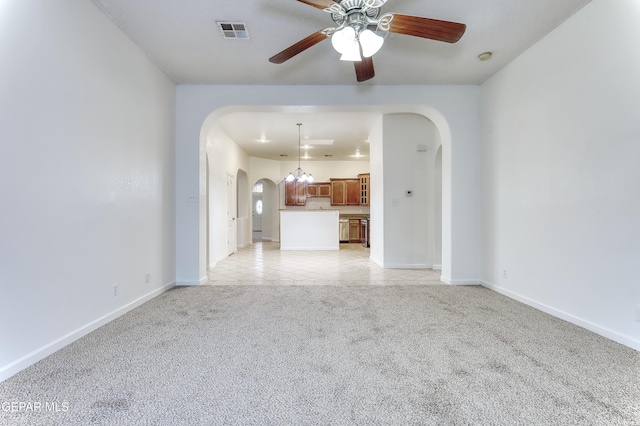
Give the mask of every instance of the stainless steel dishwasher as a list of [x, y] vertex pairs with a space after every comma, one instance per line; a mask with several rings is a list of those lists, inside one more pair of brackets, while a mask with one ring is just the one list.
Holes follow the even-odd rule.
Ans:
[[339, 241], [342, 242], [349, 242], [349, 219], [340, 219], [339, 222]]

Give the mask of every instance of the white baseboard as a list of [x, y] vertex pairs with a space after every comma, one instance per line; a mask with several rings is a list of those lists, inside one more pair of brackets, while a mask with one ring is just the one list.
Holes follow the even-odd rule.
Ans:
[[205, 284], [208, 280], [208, 277], [204, 276], [206, 277], [203, 277], [198, 280], [192, 280], [178, 281], [175, 286], [197, 286]]
[[442, 270], [442, 265], [433, 265], [432, 268], [434, 270]]
[[452, 285], [480, 285], [482, 281], [475, 279], [452, 279], [443, 275], [440, 276], [440, 281], [444, 282], [445, 284]]
[[369, 257], [370, 261], [371, 261], [378, 266], [382, 268], [384, 268], [384, 266], [382, 262], [381, 262], [377, 259], [371, 256]]
[[604, 337], [636, 350], [640, 352], [640, 341], [629, 336], [624, 335], [617, 332], [584, 319], [526, 297], [512, 291], [490, 283], [483, 281], [480, 284], [485, 287], [551, 315], [571, 323], [577, 325]]
[[201, 281], [200, 279], [198, 280], [186, 280], [178, 281], [176, 284], [176, 286], [197, 286], [201, 285]]
[[5, 380], [77, 340], [104, 325], [123, 315], [146, 302], [176, 286], [174, 281], [141, 297], [104, 316], [97, 319], [39, 348], [11, 363], [5, 366], [0, 367], [0, 382]]

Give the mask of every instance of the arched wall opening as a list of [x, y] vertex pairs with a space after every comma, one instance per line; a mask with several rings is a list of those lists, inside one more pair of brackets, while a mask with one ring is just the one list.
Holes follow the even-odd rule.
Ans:
[[[279, 241], [279, 218], [278, 214], [279, 206], [279, 191], [276, 184], [273, 180], [266, 178], [261, 178], [254, 183], [251, 200], [252, 200], [252, 230], [253, 232], [252, 241]], [[259, 211], [257, 204], [259, 200], [260, 206]], [[254, 190], [259, 187], [259, 192]]]
[[[216, 150], [210, 148], [212, 131], [216, 126], [216, 120], [226, 114], [240, 112], [310, 112], [319, 111], [378, 112], [383, 116], [387, 114], [417, 114], [427, 118], [436, 127], [440, 138], [441, 146], [440, 150], [441, 180], [441, 238], [440, 250], [434, 250], [433, 259], [428, 259], [431, 261], [436, 259], [436, 251], [441, 258], [442, 276], [446, 283], [446, 277], [450, 276], [451, 264], [451, 135], [448, 123], [443, 115], [433, 107], [419, 106], [391, 106], [317, 107], [265, 106], [237, 106], [221, 108], [210, 113], [202, 125], [200, 142], [202, 148], [210, 154]], [[382, 197], [378, 197], [378, 201], [372, 200], [371, 213], [374, 225], [372, 225], [372, 233], [376, 233], [375, 226], [379, 227], [378, 235], [383, 235], [384, 209]], [[383, 190], [383, 177], [382, 173], [377, 176], [373, 173], [371, 178], [372, 192], [378, 186], [379, 190]], [[200, 255], [204, 256], [207, 250], [204, 237], [200, 245]], [[249, 167], [249, 181], [253, 183], [257, 180]], [[384, 250], [380, 251], [379, 257], [384, 260]], [[206, 175], [206, 167], [201, 167], [201, 173]], [[374, 149], [372, 145], [372, 161], [374, 161]], [[200, 180], [206, 182], [206, 177]], [[245, 199], [250, 200], [249, 194]], [[277, 175], [274, 179], [280, 179]], [[246, 189], [250, 191], [248, 184]], [[210, 233], [215, 232], [210, 229]]]

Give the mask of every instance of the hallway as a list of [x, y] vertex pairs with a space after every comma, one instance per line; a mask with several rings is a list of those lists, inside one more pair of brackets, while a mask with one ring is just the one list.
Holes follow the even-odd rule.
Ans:
[[358, 244], [340, 244], [340, 251], [280, 251], [278, 242], [257, 242], [219, 262], [216, 267], [209, 271], [207, 285], [328, 285], [343, 286], [384, 285], [443, 285], [439, 279], [441, 271], [410, 269], [384, 269], [369, 260], [369, 250]]

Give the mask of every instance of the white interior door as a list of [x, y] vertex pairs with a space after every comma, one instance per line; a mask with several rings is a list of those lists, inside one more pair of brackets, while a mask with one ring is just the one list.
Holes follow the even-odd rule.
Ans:
[[228, 244], [227, 254], [229, 255], [237, 251], [237, 214], [236, 191], [235, 180], [232, 175], [228, 175], [227, 188], [227, 204]]

